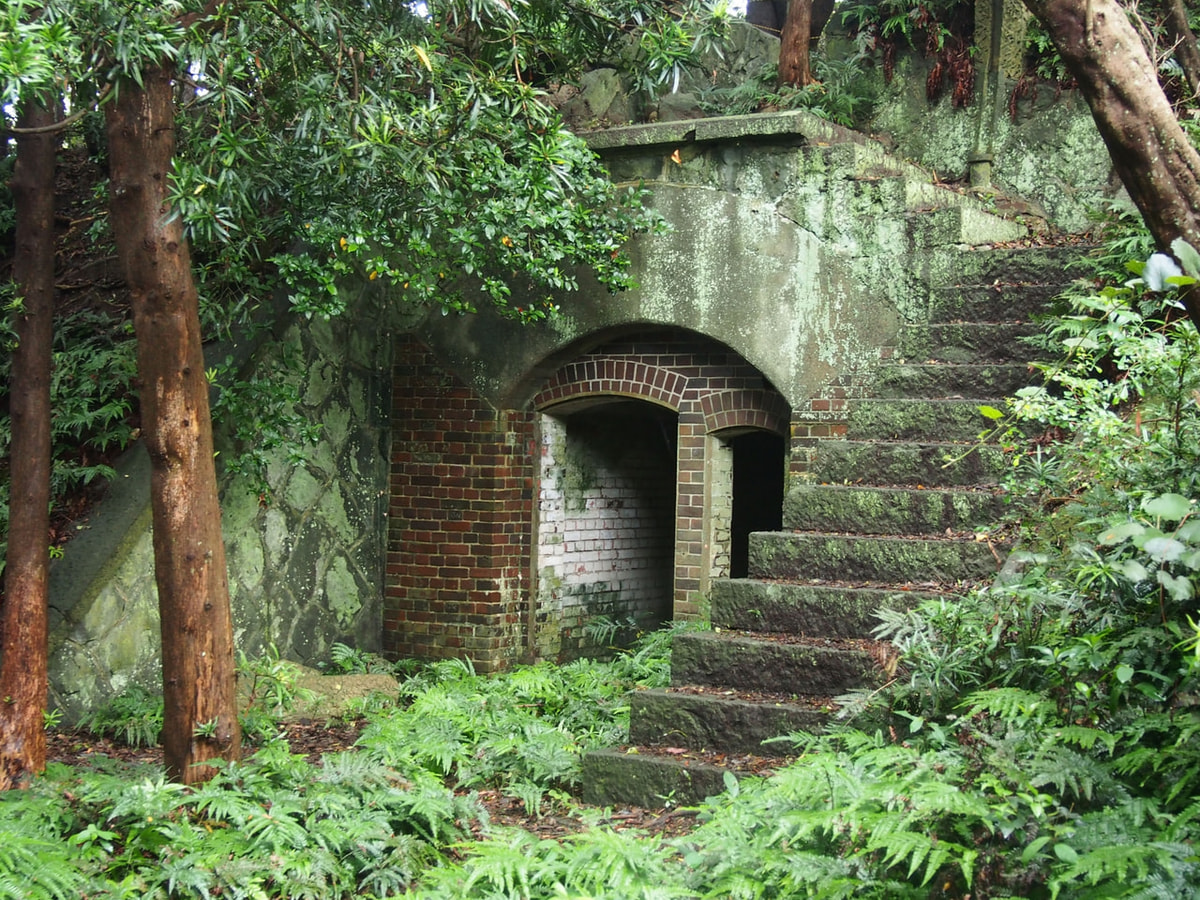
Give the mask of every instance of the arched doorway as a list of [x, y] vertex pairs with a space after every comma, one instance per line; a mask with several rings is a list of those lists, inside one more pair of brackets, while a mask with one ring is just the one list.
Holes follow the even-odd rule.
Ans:
[[568, 658], [615, 643], [624, 643], [638, 632], [656, 628], [672, 619], [676, 504], [677, 412], [643, 400], [602, 397], [565, 406], [541, 417], [541, 456], [538, 493], [536, 597], [538, 644], [542, 654]]
[[782, 518], [784, 459], [791, 412], [781, 396], [756, 368], [727, 346], [683, 329], [654, 329], [597, 340], [546, 378], [532, 400], [540, 415], [541, 461], [533, 574], [536, 585], [531, 608], [534, 655], [564, 657], [599, 648], [587, 629], [598, 622], [627, 624], [626, 635], [676, 619], [706, 617], [708, 588], [714, 578], [729, 577], [734, 567], [745, 574], [749, 531], [778, 529]]

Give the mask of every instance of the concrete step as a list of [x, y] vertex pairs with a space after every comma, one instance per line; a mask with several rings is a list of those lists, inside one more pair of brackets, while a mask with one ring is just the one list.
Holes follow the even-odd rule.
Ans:
[[1038, 332], [1038, 326], [1027, 322], [965, 322], [909, 325], [902, 328], [894, 352], [895, 360], [920, 363], [934, 361], [963, 364], [1002, 363], [1025, 363], [1038, 355], [1023, 339]]
[[1062, 247], [997, 247], [964, 248], [951, 245], [925, 245], [925, 254], [917, 261], [921, 267], [918, 273], [933, 287], [1036, 284], [1041, 284], [1049, 278], [1057, 285], [1076, 276], [1072, 267], [1088, 249], [1080, 246]]
[[859, 688], [876, 686], [883, 683], [883, 670], [867, 651], [839, 646], [830, 641], [780, 640], [771, 636], [752, 633], [713, 631], [677, 635], [673, 644], [671, 664], [672, 686], [695, 685], [736, 690], [831, 697]]
[[[1025, 225], [988, 212], [976, 205], [978, 201], [964, 197], [960, 205], [938, 208], [945, 200], [944, 194], [963, 197], [943, 188], [928, 184], [929, 191], [937, 190], [941, 193], [925, 198], [926, 189], [922, 187], [920, 196], [910, 198], [910, 212], [907, 218], [908, 228], [913, 242], [920, 252], [931, 247], [973, 246], [1018, 240], [1027, 236], [1028, 230]], [[921, 208], [927, 202], [930, 208]]]
[[740, 774], [734, 769], [705, 762], [700, 754], [657, 755], [652, 748], [615, 748], [588, 752], [581, 762], [581, 798], [584, 803], [601, 807], [636, 806], [649, 809], [695, 805], [726, 790], [726, 777], [738, 778]]
[[848, 405], [847, 430], [846, 437], [853, 440], [908, 441], [928, 441], [978, 443], [982, 435], [991, 431], [995, 424], [980, 412], [980, 401], [948, 399], [944, 400], [866, 399], [851, 401]]
[[1001, 518], [1008, 507], [1008, 498], [999, 492], [952, 489], [915, 489], [805, 484], [793, 487], [784, 499], [783, 528], [794, 530], [894, 535], [943, 534], [948, 529], [954, 531], [973, 530]]
[[738, 630], [765, 632], [780, 632], [837, 639], [850, 638], [868, 638], [879, 623], [877, 612], [887, 609], [908, 609], [937, 594], [915, 590], [909, 591], [880, 588], [847, 587], [738, 579], [725, 579], [712, 582], [710, 596], [712, 621], [715, 626]]
[[1053, 299], [1068, 287], [1068, 283], [1055, 280], [1050, 283], [1031, 282], [1023, 283], [1008, 283], [998, 282], [989, 284], [940, 286], [931, 290], [929, 304], [929, 320], [933, 322], [1031, 320], [1037, 315], [1047, 312]]
[[871, 582], [894, 585], [907, 583], [953, 585], [961, 581], [978, 581], [996, 576], [1007, 548], [993, 545], [984, 539], [938, 540], [891, 536], [850, 536], [814, 533], [756, 532], [749, 536], [749, 575], [754, 578], [800, 581]]
[[815, 732], [824, 728], [833, 710], [831, 705], [801, 704], [782, 695], [776, 700], [748, 700], [738, 698], [733, 691], [691, 687], [682, 689], [635, 691], [630, 696], [630, 743], [647, 746], [680, 747], [736, 753], [772, 753], [763, 741], [798, 731]]
[[[1024, 363], [992, 363], [980, 365], [941, 362], [937, 363], [897, 363], [884, 365], [878, 371], [872, 387], [872, 395], [877, 399], [936, 399], [999, 398], [1013, 395], [1019, 389], [1039, 380], [1040, 375]], [[989, 404], [1002, 409], [1002, 404], [996, 399], [992, 399]]]
[[822, 442], [817, 449], [811, 470], [812, 477], [818, 481], [830, 483], [918, 484], [929, 486], [985, 485], [1000, 482], [1011, 466], [998, 446], [987, 444], [973, 446], [938, 442], [918, 443], [913, 442], [899, 443], [847, 440]]

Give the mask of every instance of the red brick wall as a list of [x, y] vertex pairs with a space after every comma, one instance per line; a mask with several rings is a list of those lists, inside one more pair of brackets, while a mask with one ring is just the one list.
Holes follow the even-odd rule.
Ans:
[[468, 657], [484, 672], [512, 663], [522, 653], [526, 611], [524, 586], [530, 566], [529, 529], [534, 460], [532, 414], [498, 411], [438, 367], [426, 349], [410, 339], [397, 346], [393, 394], [393, 439], [383, 646], [389, 655], [427, 658]]
[[534, 399], [534, 407], [553, 415], [556, 407], [603, 395], [638, 397], [674, 409], [678, 414], [676, 555], [673, 597], [674, 619], [701, 618], [706, 615], [706, 597], [711, 574], [706, 500], [706, 443], [709, 433], [726, 429], [756, 427], [787, 434], [788, 407], [760, 372], [729, 348], [699, 336], [676, 330], [664, 330], [613, 340], [563, 367]]
[[545, 630], [562, 611], [541, 608], [531, 595], [541, 450], [537, 440], [539, 415], [560, 416], [603, 398], [637, 398], [677, 413], [676, 493], [672, 614], [676, 619], [705, 617], [708, 585], [727, 556], [727, 486], [705, 483], [727, 477], [731, 467], [715, 458], [718, 439], [752, 427], [790, 436], [789, 472], [802, 474], [815, 443], [844, 434], [845, 403], [858, 389], [857, 379], [848, 375], [792, 413], [760, 372], [726, 346], [682, 330], [658, 329], [611, 341], [567, 364], [550, 377], [525, 411], [497, 410], [440, 368], [427, 349], [409, 338], [397, 346], [393, 396], [393, 453], [383, 647], [392, 656], [470, 657], [482, 672], [501, 668], [527, 655], [536, 644], [546, 645]]

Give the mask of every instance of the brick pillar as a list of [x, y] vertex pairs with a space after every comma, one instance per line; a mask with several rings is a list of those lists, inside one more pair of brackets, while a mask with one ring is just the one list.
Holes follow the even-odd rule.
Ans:
[[432, 659], [452, 657], [470, 658], [480, 672], [495, 671], [519, 659], [524, 651], [533, 508], [533, 414], [497, 410], [455, 378], [440, 369], [426, 349], [411, 338], [397, 348], [393, 395], [393, 441], [383, 645], [389, 656]]

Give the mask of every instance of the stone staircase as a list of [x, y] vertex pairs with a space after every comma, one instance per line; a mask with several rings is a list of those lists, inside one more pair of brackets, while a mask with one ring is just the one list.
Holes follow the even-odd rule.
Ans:
[[781, 532], [750, 536], [750, 578], [715, 582], [711, 594], [713, 631], [678, 635], [672, 656], [672, 687], [632, 694], [629, 746], [590, 753], [583, 764], [583, 800], [598, 805], [687, 805], [725, 789], [728, 776], [771, 769], [787, 744], [761, 745], [766, 738], [823, 728], [837, 708], [839, 694], [885, 684], [896, 662], [892, 648], [871, 639], [878, 610], [909, 607], [925, 597], [957, 593], [995, 576], [1008, 549], [980, 530], [1007, 511], [1007, 499], [997, 485], [1006, 464], [999, 447], [978, 442], [989, 423], [978, 411], [981, 404], [1002, 406], [1004, 396], [1030, 381], [1029, 348], [1017, 339], [1034, 330], [1029, 317], [1065, 286], [1064, 255], [1049, 249], [945, 249], [942, 270], [955, 273], [928, 288], [928, 308], [912, 315], [881, 363], [865, 398], [848, 402], [845, 437], [817, 444], [807, 480], [788, 489]]

